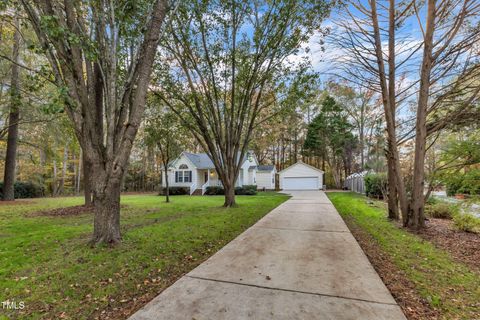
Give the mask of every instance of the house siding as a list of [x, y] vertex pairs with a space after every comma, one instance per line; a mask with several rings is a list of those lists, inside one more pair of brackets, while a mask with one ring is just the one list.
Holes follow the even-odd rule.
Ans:
[[252, 166], [258, 166], [258, 164], [257, 160], [255, 156], [252, 157], [252, 161], [248, 160], [248, 156], [247, 155], [246, 160], [242, 165], [243, 173], [243, 185], [253, 185], [256, 177], [256, 169], [248, 170]]
[[272, 170], [272, 172], [259, 171], [256, 173], [256, 177], [257, 187], [259, 189], [264, 189], [262, 188], [274, 190], [275, 189], [275, 185], [274, 181], [272, 184], [272, 177], [273, 179], [275, 174]]
[[[169, 185], [172, 186], [185, 187], [189, 187], [194, 183], [196, 183], [198, 189], [198, 184], [199, 178], [198, 171], [188, 159], [184, 156], [183, 156], [178, 159], [177, 160], [173, 165], [175, 169], [169, 169], [168, 176]], [[175, 182], [175, 173], [182, 164], [184, 164], [188, 166], [188, 170], [192, 171], [192, 182]], [[165, 181], [165, 176], [163, 173], [163, 180], [161, 181]]]

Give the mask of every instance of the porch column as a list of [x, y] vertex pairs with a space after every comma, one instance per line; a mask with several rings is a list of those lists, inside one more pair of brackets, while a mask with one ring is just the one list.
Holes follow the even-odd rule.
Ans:
[[208, 182], [207, 186], [210, 186], [210, 178], [211, 180], [210, 173], [210, 169], [207, 169], [207, 182]]

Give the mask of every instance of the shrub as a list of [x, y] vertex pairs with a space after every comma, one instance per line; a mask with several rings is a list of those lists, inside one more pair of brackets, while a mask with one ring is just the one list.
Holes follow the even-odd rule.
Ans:
[[447, 195], [452, 196], [459, 193], [461, 194], [480, 195], [480, 169], [471, 170], [464, 174], [457, 174], [453, 176], [448, 177], [445, 182], [446, 182]]
[[[185, 187], [169, 187], [169, 195], [175, 196], [176, 195], [185, 195], [189, 194], [189, 188]], [[166, 188], [162, 188], [159, 195], [165, 195], [166, 193]]]
[[[14, 185], [14, 196], [16, 199], [21, 198], [32, 198], [41, 197], [45, 195], [45, 190], [43, 186], [30, 182], [23, 182], [17, 181]], [[0, 182], [0, 198], [3, 198], [3, 182]]]
[[439, 202], [429, 205], [427, 205], [425, 209], [427, 215], [433, 218], [447, 219], [451, 219], [454, 215], [455, 211], [455, 207], [450, 204], [443, 202]]
[[387, 177], [385, 173], [371, 173], [373, 174], [368, 174], [364, 177], [365, 189], [366, 195], [370, 197], [381, 198], [383, 198], [385, 190], [387, 190]]
[[462, 176], [460, 175], [461, 176], [456, 176], [450, 177], [445, 181], [446, 185], [446, 192], [448, 196], [453, 196], [458, 193], [461, 187], [462, 183]]
[[206, 188], [205, 196], [206, 195], [224, 195], [225, 193], [223, 187], [219, 186], [210, 186]]
[[427, 199], [426, 204], [429, 205], [433, 205], [438, 203], [439, 202], [437, 198], [431, 196]]
[[257, 186], [255, 185], [245, 185], [242, 187], [236, 187], [235, 190], [235, 194], [238, 195], [256, 195], [257, 193]]
[[458, 228], [458, 229], [463, 231], [468, 232], [480, 233], [480, 219], [477, 218], [470, 214], [466, 213], [459, 213], [453, 216], [454, 225]]
[[471, 170], [466, 173], [463, 177], [463, 179], [460, 190], [458, 190], [462, 193], [473, 195], [480, 195], [480, 169], [474, 169], [476, 170]]
[[[255, 185], [246, 185], [242, 187], [236, 187], [235, 190], [235, 194], [238, 195], [256, 195], [257, 193], [257, 186]], [[224, 195], [225, 193], [223, 187], [219, 186], [211, 186], [206, 188], [205, 196], [206, 195]]]

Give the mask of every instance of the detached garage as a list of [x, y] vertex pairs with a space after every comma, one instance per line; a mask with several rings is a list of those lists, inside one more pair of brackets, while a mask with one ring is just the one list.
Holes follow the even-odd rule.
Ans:
[[279, 179], [280, 189], [285, 190], [320, 190], [323, 186], [323, 171], [312, 166], [306, 164], [302, 162], [297, 162], [297, 163], [279, 172]]

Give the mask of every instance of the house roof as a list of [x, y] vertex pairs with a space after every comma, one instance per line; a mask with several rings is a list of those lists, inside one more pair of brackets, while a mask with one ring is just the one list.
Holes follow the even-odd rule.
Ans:
[[199, 169], [214, 169], [214, 166], [213, 162], [208, 155], [208, 154], [204, 153], [200, 153], [196, 154], [184, 152], [183, 154]]
[[280, 174], [290, 169], [295, 166], [300, 165], [302, 165], [310, 168], [314, 170], [318, 171], [322, 173], [324, 173], [324, 171], [315, 167], [305, 163], [303, 161], [299, 161], [294, 164], [284, 169], [277, 173], [279, 173]]
[[[215, 169], [214, 163], [213, 162], [207, 153], [195, 153], [183, 152], [182, 155], [183, 155], [198, 169]], [[255, 156], [252, 151], [247, 151], [242, 160], [242, 163], [246, 161], [248, 156], [249, 152], [253, 154]], [[169, 164], [169, 167], [175, 162], [178, 158], [177, 158]], [[253, 166], [252, 166], [248, 169], [252, 169]]]
[[274, 166], [272, 165], [259, 165], [257, 168], [258, 171], [272, 171], [274, 170]]

